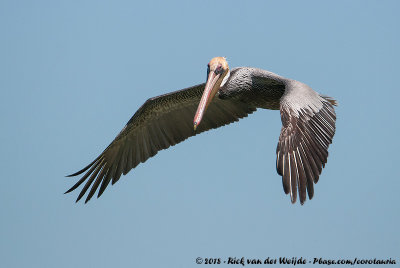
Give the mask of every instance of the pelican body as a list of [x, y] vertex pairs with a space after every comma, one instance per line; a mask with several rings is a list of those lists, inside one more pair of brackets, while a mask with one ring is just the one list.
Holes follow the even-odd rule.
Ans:
[[230, 70], [226, 58], [216, 57], [211, 60], [207, 67], [207, 82], [202, 84], [149, 99], [142, 105], [108, 147], [90, 164], [81, 170], [69, 176], [76, 176], [86, 172], [83, 176], [67, 193], [74, 190], [86, 181], [76, 201], [79, 201], [91, 186], [85, 202], [88, 202], [98, 189], [97, 197], [100, 197], [110, 182], [114, 183], [118, 181], [122, 174], [127, 174], [130, 170], [154, 155], [158, 152], [202, 132], [229, 124], [247, 116], [260, 108], [274, 110], [280, 110], [282, 127], [276, 152], [277, 156], [276, 166], [277, 172], [282, 178], [284, 193], [290, 194], [291, 202], [295, 204], [298, 192], [301, 205], [305, 203], [307, 193], [310, 200], [314, 194], [314, 183], [318, 182], [321, 172], [327, 161], [329, 146], [335, 133], [336, 114], [334, 108], [336, 101], [329, 97], [320, 95], [305, 84], [258, 68], [241, 67]]

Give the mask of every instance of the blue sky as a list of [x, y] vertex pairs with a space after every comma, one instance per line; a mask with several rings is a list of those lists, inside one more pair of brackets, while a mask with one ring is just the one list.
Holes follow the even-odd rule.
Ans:
[[[194, 262], [197, 257], [212, 257], [226, 259], [230, 257], [261, 258], [298, 257], [309, 258], [396, 258], [400, 263], [400, 215], [399, 178], [396, 166], [399, 158], [398, 80], [400, 53], [398, 1], [231, 1], [0, 1], [0, 114], [2, 147], [0, 157], [2, 172], [0, 183], [0, 267], [200, 267]], [[125, 176], [115, 185], [108, 188], [100, 199], [93, 199], [87, 204], [75, 203], [78, 192], [62, 195], [77, 179], [63, 177], [87, 165], [107, 146], [147, 98], [205, 82], [207, 62], [214, 56], [226, 56], [231, 67], [250, 66], [262, 68], [306, 83], [319, 92], [333, 97], [339, 101], [337, 128], [327, 165], [315, 189], [315, 196], [303, 206], [293, 205], [283, 192], [281, 179], [275, 171], [275, 151], [281, 126], [279, 112], [263, 110], [238, 123], [200, 135], [160, 153]], [[196, 169], [199, 160], [207, 163], [207, 169]]]

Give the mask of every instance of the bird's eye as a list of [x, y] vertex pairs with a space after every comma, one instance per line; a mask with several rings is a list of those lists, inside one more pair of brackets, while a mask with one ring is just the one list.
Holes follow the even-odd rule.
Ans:
[[223, 71], [223, 69], [221, 65], [220, 65], [216, 68], [215, 72], [218, 74], [221, 74]]

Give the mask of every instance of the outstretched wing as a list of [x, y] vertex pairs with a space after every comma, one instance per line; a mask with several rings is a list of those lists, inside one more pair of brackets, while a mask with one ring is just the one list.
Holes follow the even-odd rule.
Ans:
[[312, 199], [314, 192], [313, 183], [317, 183], [322, 170], [327, 161], [328, 153], [328, 146], [332, 143], [332, 139], [335, 133], [335, 127], [336, 115], [333, 106], [337, 102], [329, 97], [319, 95], [306, 85], [296, 81], [291, 81], [287, 83], [285, 93], [281, 99], [280, 104], [280, 110], [282, 123], [282, 127], [277, 148], [277, 171], [282, 177], [284, 190], [286, 194], [290, 193], [292, 203], [296, 203], [297, 193], [297, 187], [301, 205], [306, 201], [306, 190], [310, 199]]
[[69, 176], [76, 176], [86, 172], [80, 180], [65, 193], [73, 191], [84, 182], [86, 182], [77, 199], [78, 202], [91, 186], [85, 202], [89, 201], [99, 187], [98, 198], [102, 194], [110, 182], [116, 183], [122, 174], [126, 174], [140, 163], [155, 155], [158, 151], [165, 149], [199, 133], [237, 121], [251, 113], [257, 109], [242, 102], [231, 100], [222, 100], [217, 97], [213, 99], [201, 123], [195, 133], [193, 127], [193, 119], [205, 86], [205, 83], [199, 85], [149, 99], [143, 104], [109, 146], [91, 163], [83, 169]]

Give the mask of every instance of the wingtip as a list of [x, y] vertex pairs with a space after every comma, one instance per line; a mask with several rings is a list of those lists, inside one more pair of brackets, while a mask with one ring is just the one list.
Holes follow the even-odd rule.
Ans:
[[72, 177], [82, 174], [85, 170], [82, 171], [82, 170], [79, 171], [69, 175], [64, 176], [66, 177]]
[[337, 100], [336, 100], [331, 97], [325, 95], [321, 95], [322, 97], [332, 105], [334, 106], [338, 106], [338, 104]]
[[82, 169], [72, 174], [68, 175], [65, 176], [67, 177], [73, 177], [79, 175], [83, 173], [95, 164], [99, 159], [103, 157], [103, 154], [100, 154], [97, 158], [88, 165]]
[[82, 198], [84, 194], [82, 191], [77, 198], [76, 201], [76, 203], [80, 201], [81, 197]]
[[[78, 203], [81, 199], [83, 197], [78, 197], [75, 202], [76, 203]], [[85, 204], [91, 199], [87, 200], [87, 198], [84, 203]]]

